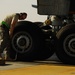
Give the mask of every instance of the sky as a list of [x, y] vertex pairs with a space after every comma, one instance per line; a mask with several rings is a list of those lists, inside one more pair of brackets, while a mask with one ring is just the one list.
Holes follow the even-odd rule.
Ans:
[[32, 7], [32, 4], [37, 5], [37, 0], [0, 0], [0, 21], [4, 19], [7, 15], [20, 12], [26, 12], [28, 15], [26, 20], [34, 22], [37, 21], [41, 21], [42, 22], [46, 20], [47, 16], [41, 15], [40, 16], [37, 12], [37, 9]]

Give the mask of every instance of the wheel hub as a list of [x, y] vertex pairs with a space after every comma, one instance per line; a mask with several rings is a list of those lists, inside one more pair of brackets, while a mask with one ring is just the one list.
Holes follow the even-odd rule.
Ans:
[[30, 42], [29, 43], [29, 38], [26, 36], [21, 36], [17, 38], [17, 46], [22, 49], [24, 49], [28, 47]]
[[65, 52], [69, 55], [75, 57], [75, 34], [72, 34], [68, 35], [65, 39], [63, 44]]
[[69, 46], [71, 46], [74, 50], [75, 48], [75, 39], [73, 39], [69, 42]]
[[12, 45], [15, 51], [19, 53], [22, 53], [26, 52], [31, 48], [32, 42], [31, 36], [27, 33], [25, 32], [20, 32], [16, 34], [15, 35], [12, 40]]
[[22, 46], [26, 45], [26, 40], [23, 38], [19, 40], [18, 43], [21, 47]]
[[75, 39], [71, 39], [69, 42], [68, 46], [71, 51], [75, 52]]

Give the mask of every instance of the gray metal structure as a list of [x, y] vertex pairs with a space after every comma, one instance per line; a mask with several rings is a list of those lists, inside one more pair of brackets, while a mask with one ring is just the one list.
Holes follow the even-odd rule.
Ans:
[[37, 7], [38, 14], [43, 15], [67, 15], [69, 11], [70, 4], [70, 0], [37, 0], [37, 5], [38, 9]]

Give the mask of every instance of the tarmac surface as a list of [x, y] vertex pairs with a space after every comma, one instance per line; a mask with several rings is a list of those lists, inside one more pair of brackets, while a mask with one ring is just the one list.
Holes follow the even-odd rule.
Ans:
[[52, 57], [44, 61], [39, 61], [29, 62], [25, 62], [17, 61], [19, 62], [13, 61], [14, 62], [10, 61], [12, 62], [7, 61], [6, 64], [7, 65], [0, 65], [0, 75], [75, 75], [75, 65], [67, 65], [66, 63], [66, 65], [59, 61], [57, 57], [53, 56]]

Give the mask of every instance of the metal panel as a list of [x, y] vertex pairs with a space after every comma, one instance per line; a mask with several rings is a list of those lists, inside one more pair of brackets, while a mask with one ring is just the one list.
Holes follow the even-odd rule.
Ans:
[[37, 4], [38, 8], [37, 7], [38, 11], [38, 14], [43, 15], [67, 15], [69, 11], [70, 1], [71, 0], [37, 0]]
[[49, 0], [38, 0], [40, 6], [41, 5], [50, 5], [54, 3], [53, 1]]

